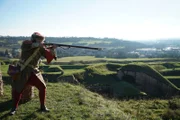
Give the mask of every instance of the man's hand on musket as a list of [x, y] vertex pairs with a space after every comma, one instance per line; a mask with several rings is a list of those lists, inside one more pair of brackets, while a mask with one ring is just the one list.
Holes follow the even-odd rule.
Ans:
[[58, 46], [54, 44], [52, 46], [53, 49], [56, 49]]

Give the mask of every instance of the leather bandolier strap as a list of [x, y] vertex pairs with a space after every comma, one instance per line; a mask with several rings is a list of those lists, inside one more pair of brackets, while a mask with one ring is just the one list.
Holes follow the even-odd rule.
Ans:
[[24, 63], [18, 62], [18, 66], [19, 64], [21, 68], [20, 71], [23, 71], [26, 66], [28, 66], [32, 59], [36, 56], [39, 51], [40, 48], [37, 48], [35, 51]]

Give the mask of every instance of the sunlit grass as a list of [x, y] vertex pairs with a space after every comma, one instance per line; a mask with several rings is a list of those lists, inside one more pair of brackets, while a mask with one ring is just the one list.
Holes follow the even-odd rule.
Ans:
[[[12, 116], [7, 116], [5, 115], [9, 112], [11, 105], [7, 106], [7, 108], [2, 111], [1, 109], [0, 112], [0, 118], [6, 117], [4, 118], [8, 120], [17, 119], [26, 119], [37, 120], [41, 119], [46, 120], [68, 119], [66, 120], [72, 119], [76, 119], [80, 120], [89, 119], [89, 120], [94, 119], [106, 120], [107, 119], [120, 119], [124, 120], [128, 117], [124, 112], [117, 108], [117, 104], [112, 101], [108, 100], [97, 94], [89, 91], [82, 86], [77, 85], [73, 85], [66, 83], [47, 83], [47, 97], [46, 104], [51, 111], [50, 113], [44, 113], [38, 112], [39, 107], [39, 103], [38, 92], [36, 92], [36, 94], [34, 98], [30, 101], [24, 104], [20, 105], [16, 115]], [[5, 105], [5, 102], [10, 100], [11, 95], [9, 90], [12, 88], [8, 85], [5, 85], [5, 91], [7, 94], [0, 101], [0, 105], [5, 107], [4, 103]]]
[[165, 76], [165, 78], [170, 79], [180, 79], [180, 76]]
[[8, 76], [7, 72], [9, 65], [0, 65], [0, 69], [2, 73], [3, 76]]
[[[11, 85], [4, 84], [4, 96], [0, 98], [0, 119], [11, 120], [21, 119], [40, 120], [40, 119], [45, 120], [59, 120], [57, 119], [67, 120], [71, 119], [76, 120], [85, 120], [83, 119], [92, 120], [110, 120], [108, 119], [116, 120], [123, 119], [146, 120], [162, 120], [162, 115], [167, 111], [168, 107], [168, 100], [162, 99], [137, 99], [139, 100], [131, 99], [125, 99], [105, 98], [99, 94], [91, 92], [82, 85], [75, 85], [67, 83], [60, 82], [56, 83], [52, 83], [48, 82], [47, 85], [47, 106], [52, 111], [49, 113], [42, 113], [38, 112], [39, 107], [39, 103], [38, 92], [35, 88], [35, 97], [30, 101], [24, 104], [21, 104], [16, 115], [14, 116], [5, 116], [9, 111], [12, 104], [10, 101], [11, 99]], [[111, 75], [116, 75], [116, 68], [120, 67], [125, 65], [117, 64], [112, 64], [109, 66], [104, 63], [100, 64], [88, 65], [62, 65], [64, 72], [64, 76], [68, 76], [74, 74], [74, 75], [85, 72], [89, 73], [88, 76], [87, 81], [97, 83], [116, 84], [114, 79]], [[8, 65], [2, 65], [1, 69], [4, 75], [6, 73]], [[45, 74], [59, 74], [59, 72], [50, 71]], [[153, 67], [157, 69], [159, 68], [163, 68], [162, 64], [159, 66], [157, 65]], [[168, 76], [165, 78], [179, 78], [179, 76], [173, 77], [175, 76]], [[97, 59], [91, 56], [85, 56], [89, 59]], [[58, 67], [61, 65], [52, 65], [52, 67]], [[124, 90], [123, 87], [127, 84], [120, 84], [124, 86], [120, 88]], [[125, 59], [128, 60], [138, 60], [136, 59]], [[79, 60], [83, 58], [84, 57], [79, 57]], [[71, 60], [75, 58], [72, 56]], [[132, 92], [130, 91], [125, 91], [126, 92]], [[161, 60], [160, 58], [156, 60]], [[130, 89], [135, 90], [136, 89]]]
[[89, 91], [84, 87], [80, 85], [74, 85], [67, 83], [47, 83], [47, 92], [46, 103], [47, 107], [52, 111], [48, 113], [42, 113], [38, 111], [40, 105], [39, 104], [38, 92], [35, 88], [35, 97], [30, 101], [24, 104], [19, 105], [19, 108], [15, 116], [10, 116], [7, 115], [10, 110], [12, 103], [7, 101], [11, 100], [11, 85], [4, 85], [4, 96], [0, 100], [0, 108], [5, 107], [2, 109], [0, 109], [0, 119], [12, 120], [17, 119], [38, 120], [42, 119], [43, 120], [47, 120], [68, 119], [66, 120], [72, 119], [85, 120], [83, 119], [94, 120], [107, 120], [112, 119], [114, 120], [119, 119], [126, 120], [127, 118], [131, 119], [140, 120], [147, 120], [145, 119], [153, 120], [157, 119], [158, 120], [162, 120], [162, 116], [168, 108], [168, 100], [162, 99], [151, 99], [147, 100], [139, 99], [140, 100], [126, 99], [122, 100], [116, 99], [112, 99], [104, 98], [100, 95]]
[[94, 56], [77, 56], [73, 57], [66, 57], [58, 58], [57, 61], [53, 61], [56, 62], [64, 62], [79, 61], [101, 61], [101, 60], [109, 62], [114, 61], [125, 62], [129, 61], [127, 62], [148, 62], [148, 61], [150, 62], [155, 61], [153, 62], [168, 60], [172, 60], [172, 58], [123, 58], [119, 59], [113, 58], [97, 58]]

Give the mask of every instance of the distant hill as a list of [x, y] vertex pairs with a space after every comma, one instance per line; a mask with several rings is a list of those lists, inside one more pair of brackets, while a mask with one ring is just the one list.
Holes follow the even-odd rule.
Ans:
[[[58, 57], [77, 56], [90, 56], [112, 58], [137, 58], [141, 55], [134, 53], [132, 53], [138, 49], [145, 48], [152, 48], [163, 49], [163, 48], [171, 46], [176, 47], [180, 47], [180, 39], [167, 39], [161, 40], [141, 41], [130, 41], [121, 39], [111, 38], [104, 38], [84, 37], [46, 37], [46, 42], [63, 44], [72, 45], [84, 46], [95, 47], [103, 48], [103, 50], [102, 51], [98, 51], [82, 49], [73, 48], [62, 50], [61, 48], [57, 49], [57, 55]], [[22, 41], [25, 40], [30, 39], [30, 37], [24, 36], [17, 36], [19, 37], [11, 36], [0, 36], [0, 55], [4, 55], [3, 54], [7, 48], [9, 52], [13, 50], [12, 49], [16, 48], [20, 48]], [[166, 55], [167, 54], [163, 55], [166, 56]]]
[[[77, 45], [94, 46], [109, 48], [121, 48], [119, 47], [127, 48], [131, 47], [132, 49], [135, 48], [143, 47], [145, 45], [142, 43], [136, 42], [113, 38], [102, 38], [86, 37], [46, 37], [46, 42], [60, 43], [63, 44]], [[0, 36], [0, 41], [1, 45], [9, 46], [7, 45], [10, 45], [6, 43], [17, 44], [21, 41], [25, 40], [30, 39], [30, 37], [26, 37], [18, 36], [20, 37], [6, 36]]]
[[129, 48], [129, 47], [133, 49], [133, 48], [137, 48], [141, 47], [140, 48], [144, 46], [144, 44], [138, 42], [122, 40], [123, 39], [107, 38], [101, 38], [85, 37], [67, 37], [69, 38], [64, 37], [60, 38], [54, 37], [47, 37], [46, 40], [48, 42], [62, 43], [67, 44], [78, 45], [93, 46], [107, 48]]
[[[104, 48], [103, 51], [96, 51], [88, 50], [73, 48], [63, 51], [60, 48], [57, 52], [57, 53], [59, 57], [70, 56], [76, 56], [89, 55], [93, 56], [102, 57], [123, 58], [127, 56], [127, 52], [133, 51], [139, 48], [143, 48], [148, 46], [145, 44], [133, 41], [128, 41], [120, 39], [112, 38], [103, 38], [85, 37], [46, 37], [46, 42], [57, 43], [72, 45], [76, 45], [85, 46], [95, 47]], [[31, 39], [29, 38], [31, 37], [26, 37], [18, 36], [20, 37], [6, 36], [0, 36], [0, 44], [4, 51], [4, 49], [20, 48], [20, 46], [23, 40]]]
[[180, 47], [180, 37], [179, 39], [177, 38], [175, 39], [166, 39], [154, 40], [142, 41], [138, 41], [141, 43], [155, 47], [166, 47], [173, 46]]

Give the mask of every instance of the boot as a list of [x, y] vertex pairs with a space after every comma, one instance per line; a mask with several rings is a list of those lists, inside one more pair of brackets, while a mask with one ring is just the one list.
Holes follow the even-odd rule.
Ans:
[[12, 108], [9, 114], [12, 115], [14, 115], [15, 114], [17, 109], [16, 108]]
[[40, 110], [43, 112], [49, 112], [50, 111], [45, 105], [41, 105]]

